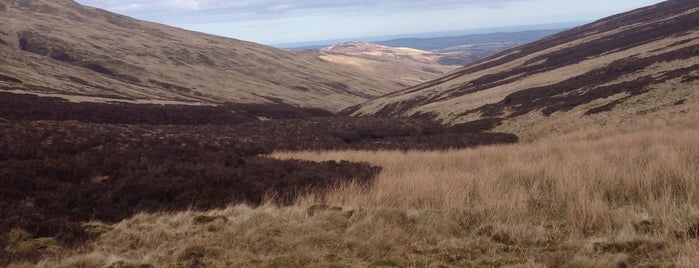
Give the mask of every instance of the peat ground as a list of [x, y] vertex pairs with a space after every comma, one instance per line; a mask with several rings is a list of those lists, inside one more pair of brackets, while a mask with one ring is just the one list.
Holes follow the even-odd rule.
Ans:
[[296, 108], [283, 105], [228, 104], [220, 106], [176, 106], [125, 104], [72, 103], [58, 99], [6, 93], [0, 93], [0, 254], [0, 265], [14, 261], [39, 259], [45, 252], [41, 245], [29, 243], [21, 247], [14, 247], [13, 234], [25, 234], [24, 241], [50, 237], [63, 246], [79, 246], [93, 236], [83, 227], [87, 221], [117, 222], [141, 212], [175, 211], [188, 209], [203, 210], [224, 207], [232, 203], [260, 204], [268, 196], [281, 205], [289, 204], [298, 196], [310, 191], [318, 192], [353, 179], [369, 187], [380, 168], [365, 163], [333, 162], [316, 163], [307, 161], [272, 159], [260, 156], [278, 150], [377, 149], [426, 150], [470, 147], [498, 143], [512, 143], [518, 141], [515, 135], [500, 133], [481, 133], [479, 128], [464, 126], [448, 128], [431, 121], [359, 117], [340, 117], [321, 110]]

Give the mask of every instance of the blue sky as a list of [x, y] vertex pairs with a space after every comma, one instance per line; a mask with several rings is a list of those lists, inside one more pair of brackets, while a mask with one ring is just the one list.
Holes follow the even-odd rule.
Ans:
[[661, 2], [657, 0], [428, 0], [327, 0], [323, 1], [299, 0], [76, 0], [81, 4], [101, 8], [140, 19], [265, 44], [272, 44], [406, 34], [529, 25], [596, 20], [610, 15]]

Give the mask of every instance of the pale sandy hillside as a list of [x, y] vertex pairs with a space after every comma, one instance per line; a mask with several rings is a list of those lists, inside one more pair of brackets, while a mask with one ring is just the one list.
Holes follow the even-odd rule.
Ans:
[[347, 42], [324, 48], [320, 50], [319, 54], [322, 59], [342, 65], [346, 65], [372, 77], [383, 77], [390, 80], [396, 84], [407, 87], [431, 80], [458, 68], [461, 66], [443, 64], [442, 59], [448, 56], [447, 54], [430, 52], [416, 49], [400, 47], [392, 47], [364, 42]]
[[592, 118], [597, 121], [607, 120], [610, 116], [617, 119], [660, 112], [670, 116], [674, 113], [685, 113], [697, 106], [699, 99], [696, 90], [699, 84], [699, 2], [691, 0], [673, 0], [607, 18], [507, 51], [460, 69], [440, 78], [352, 107], [344, 112], [356, 115], [373, 115], [399, 117], [426, 116], [439, 119], [446, 123], [455, 124], [484, 119], [491, 123], [504, 122], [499, 130], [523, 135], [534, 129], [552, 128], [571, 121]]
[[199, 33], [137, 20], [98, 9], [82, 6], [70, 0], [44, 0], [30, 1], [9, 0], [0, 2], [0, 89], [7, 91], [58, 94], [77, 100], [152, 102], [218, 103], [223, 102], [268, 103], [281, 102], [301, 106], [338, 110], [403, 87], [381, 76], [369, 77], [346, 66], [329, 62], [313, 55], [302, 55], [248, 42]]

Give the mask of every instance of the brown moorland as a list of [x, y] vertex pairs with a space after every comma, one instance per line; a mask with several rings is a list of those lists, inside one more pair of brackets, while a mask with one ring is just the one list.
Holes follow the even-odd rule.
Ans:
[[0, 127], [0, 254], [2, 263], [23, 260], [35, 260], [45, 254], [55, 254], [54, 248], [78, 246], [93, 237], [85, 223], [91, 221], [115, 223], [141, 212], [157, 212], [193, 209], [206, 210], [241, 203], [259, 206], [267, 197], [280, 205], [290, 204], [299, 196], [351, 181], [368, 186], [380, 169], [368, 164], [329, 161], [321, 163], [296, 160], [278, 160], [260, 156], [277, 150], [340, 149], [434, 149], [463, 148], [487, 144], [517, 142], [517, 137], [509, 134], [469, 132], [465, 129], [450, 129], [431, 121], [344, 117], [333, 116], [319, 110], [298, 108], [282, 105], [229, 104], [217, 107], [134, 104], [73, 103], [55, 98], [3, 93]]
[[[61, 107], [56, 111], [36, 111], [42, 116], [32, 117], [7, 109], [1, 123], [2, 171], [34, 197], [25, 200], [15, 194], [3, 201], [8, 212], [1, 250], [11, 266], [68, 267], [227, 267], [370, 267], [444, 266], [457, 267], [694, 267], [699, 259], [697, 244], [699, 225], [699, 165], [696, 63], [696, 1], [672, 0], [593, 23], [499, 55], [433, 82], [376, 100], [377, 104], [390, 98], [417, 97], [383, 106], [387, 116], [413, 116], [409, 119], [354, 117], [315, 117], [313, 110], [291, 111], [282, 106], [269, 109], [298, 115], [293, 119], [258, 114], [231, 103], [220, 108], [113, 104], [88, 106], [100, 112], [93, 116], [63, 113], [85, 109], [57, 99], [42, 99], [47, 107]], [[66, 224], [64, 228], [38, 236], [30, 219], [52, 219]], [[495, 128], [525, 134], [526, 143], [448, 150], [517, 139], [516, 135], [480, 132]], [[129, 111], [151, 111], [156, 119], [109, 119], [112, 109], [102, 105], [113, 105], [125, 117], [135, 114]], [[201, 117], [194, 116], [178, 124], [176, 113], [204, 112]], [[193, 124], [221, 115], [225, 124]], [[109, 218], [114, 205], [124, 210], [124, 218]], [[2, 76], [4, 83], [16, 84], [23, 76]], [[436, 118], [455, 126], [447, 127], [418, 118]], [[241, 118], [225, 116], [228, 111], [246, 111]], [[9, 102], [20, 103], [29, 96], [12, 96]], [[255, 176], [267, 170], [274, 181]], [[93, 207], [92, 199], [108, 207]], [[56, 197], [54, 189], [68, 189]], [[235, 195], [219, 194], [220, 188]], [[67, 121], [37, 121], [42, 118]]]
[[698, 239], [699, 217], [699, 146], [699, 121], [695, 113], [595, 128], [530, 143], [488, 146], [464, 150], [430, 151], [348, 151], [278, 152], [273, 155], [279, 159], [366, 162], [382, 168], [369, 189], [359, 183], [349, 183], [297, 199], [292, 206], [279, 206], [269, 202], [261, 206], [231, 205], [224, 209], [170, 213], [143, 213], [111, 226], [86, 248], [57, 254], [36, 264], [40, 267], [103, 267], [108, 266], [161, 267], [520, 267], [695, 267], [699, 257]]

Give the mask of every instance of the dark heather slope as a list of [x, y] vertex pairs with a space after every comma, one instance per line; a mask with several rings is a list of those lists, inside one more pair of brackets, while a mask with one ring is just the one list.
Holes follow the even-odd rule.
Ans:
[[36, 241], [53, 241], [61, 246], [79, 246], [95, 235], [84, 224], [90, 221], [113, 223], [130, 217], [139, 212], [175, 211], [192, 209], [205, 210], [241, 203], [259, 205], [268, 195], [281, 205], [291, 204], [295, 198], [309, 191], [319, 194], [332, 187], [352, 181], [368, 187], [380, 169], [365, 163], [331, 162], [316, 163], [305, 161], [271, 159], [263, 156], [277, 150], [376, 149], [409, 150], [427, 150], [471, 147], [499, 143], [513, 143], [519, 139], [514, 135], [501, 133], [480, 133], [478, 127], [464, 126], [448, 128], [435, 122], [424, 120], [335, 116], [323, 110], [302, 108], [277, 104], [227, 104], [219, 106], [167, 105], [114, 103], [72, 103], [58, 98], [40, 97], [24, 94], [0, 93], [0, 267], [14, 261], [35, 260], [52, 252], [47, 248], [27, 246]]
[[[686, 96], [692, 88], [696, 88], [699, 75], [699, 0], [673, 0], [609, 17], [590, 24], [575, 28], [499, 54], [460, 69], [448, 75], [435, 80], [381, 97], [345, 110], [345, 114], [397, 117], [424, 116], [440, 119], [447, 123], [455, 123], [486, 119], [507, 119], [514, 120], [523, 115], [540, 114], [545, 117], [557, 112], [563, 113], [573, 111], [586, 115], [605, 113], [633, 100], [648, 99], [650, 95], [667, 95], [654, 102], [658, 105], [647, 109], [663, 109], [667, 103], [676, 103]], [[685, 90], [684, 94], [649, 94], [659, 90]]]

